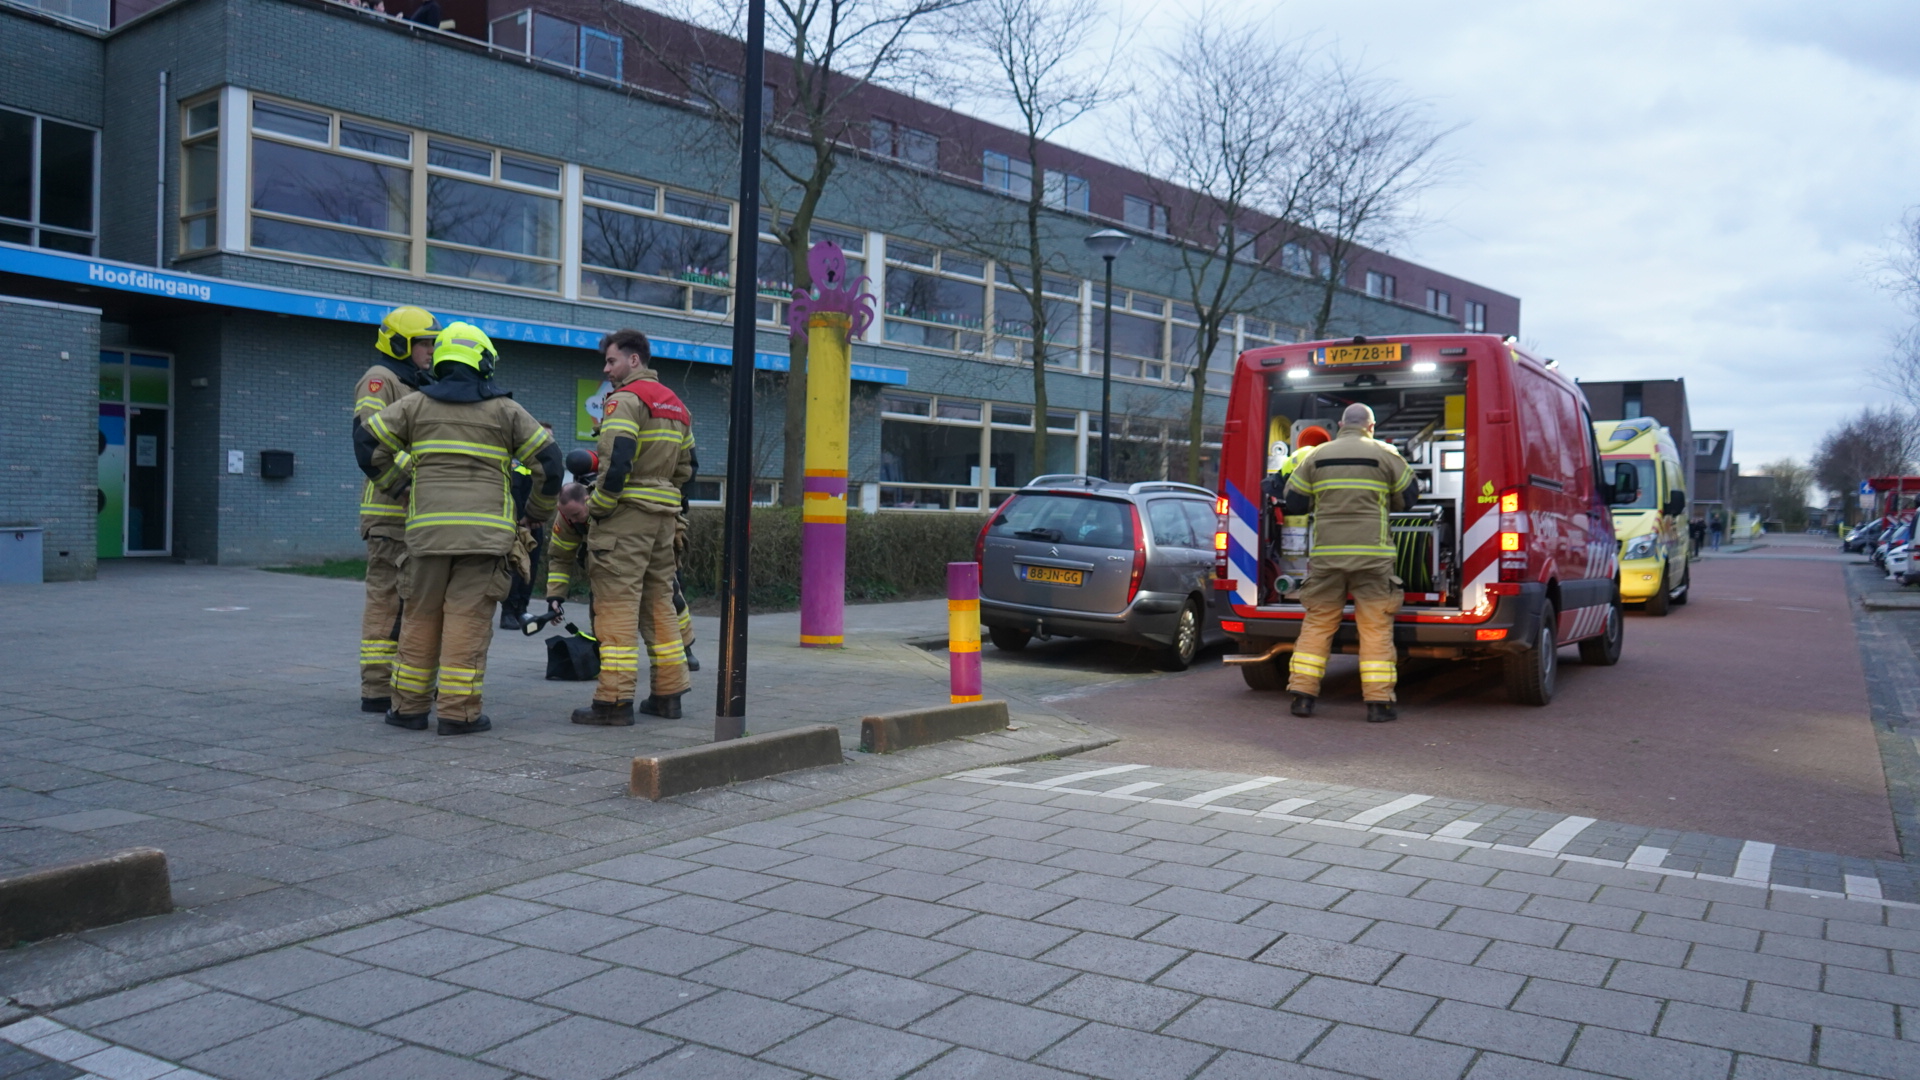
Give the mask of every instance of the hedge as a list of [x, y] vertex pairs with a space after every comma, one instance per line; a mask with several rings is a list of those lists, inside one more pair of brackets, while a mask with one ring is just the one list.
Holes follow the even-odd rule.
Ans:
[[[975, 541], [987, 515], [938, 512], [890, 512], [871, 514], [849, 511], [847, 549], [847, 598], [856, 602], [943, 596], [947, 563], [972, 560]], [[752, 513], [750, 540], [750, 606], [761, 610], [797, 607], [799, 597], [801, 520], [798, 508], [756, 508]], [[722, 580], [723, 510], [703, 507], [691, 511], [689, 546], [682, 568], [682, 586], [695, 597], [718, 596]]]

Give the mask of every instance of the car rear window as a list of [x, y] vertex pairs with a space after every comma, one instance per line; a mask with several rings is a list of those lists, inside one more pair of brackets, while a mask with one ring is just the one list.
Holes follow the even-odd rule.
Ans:
[[1018, 493], [1010, 498], [1001, 514], [990, 527], [989, 534], [996, 537], [1107, 548], [1132, 548], [1134, 544], [1131, 504], [1124, 502], [1088, 496], [1058, 494]]

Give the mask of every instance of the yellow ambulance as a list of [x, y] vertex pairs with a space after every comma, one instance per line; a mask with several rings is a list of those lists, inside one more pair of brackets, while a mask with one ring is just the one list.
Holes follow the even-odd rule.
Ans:
[[1606, 474], [1610, 479], [1625, 467], [1638, 471], [1638, 499], [1611, 507], [1620, 549], [1621, 601], [1641, 605], [1648, 616], [1666, 616], [1672, 606], [1686, 603], [1690, 587], [1690, 540], [1688, 531], [1686, 477], [1676, 445], [1667, 429], [1648, 416], [1628, 420], [1595, 422], [1594, 427]]

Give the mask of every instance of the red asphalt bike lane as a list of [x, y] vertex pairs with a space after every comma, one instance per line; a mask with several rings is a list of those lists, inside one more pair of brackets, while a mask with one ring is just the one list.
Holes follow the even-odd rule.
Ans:
[[1543, 709], [1506, 701], [1498, 663], [1415, 661], [1402, 666], [1398, 722], [1365, 724], [1354, 656], [1333, 657], [1315, 718], [1291, 717], [1286, 694], [1249, 691], [1236, 670], [1211, 666], [1180, 676], [1088, 695], [1059, 705], [1123, 737], [1121, 742], [1087, 757], [1117, 762], [1242, 772], [1509, 805], [1873, 858], [1900, 858], [1840, 560], [1725, 555], [1694, 564], [1692, 601], [1660, 619], [1628, 609], [1622, 660], [1613, 668], [1584, 666], [1573, 648], [1562, 649], [1557, 697]]

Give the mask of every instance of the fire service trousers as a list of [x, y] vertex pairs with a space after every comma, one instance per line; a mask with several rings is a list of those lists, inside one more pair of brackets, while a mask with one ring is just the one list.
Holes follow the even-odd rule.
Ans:
[[1404, 594], [1387, 560], [1378, 567], [1361, 570], [1313, 570], [1300, 594], [1306, 613], [1290, 664], [1288, 691], [1318, 697], [1334, 635], [1342, 620], [1346, 597], [1352, 595], [1359, 638], [1359, 674], [1365, 702], [1393, 702], [1395, 698], [1397, 652], [1393, 640], [1393, 617], [1402, 605]]
[[594, 632], [599, 641], [601, 668], [595, 700], [610, 704], [633, 701], [637, 682], [641, 642], [645, 640], [651, 661], [651, 691], [659, 695], [681, 694], [691, 685], [671, 594], [675, 564], [673, 549], [675, 517], [623, 506], [607, 519], [614, 527], [596, 524], [589, 534], [590, 555], [588, 569], [592, 592]]
[[405, 607], [393, 680], [393, 708], [404, 715], [424, 714], [437, 704], [439, 719], [466, 723], [482, 715], [482, 685], [488, 650], [493, 637], [494, 606], [507, 594], [511, 575], [505, 557], [491, 555], [409, 556], [402, 567], [401, 584]]
[[366, 539], [367, 560], [360, 654], [361, 693], [362, 698], [384, 698], [390, 695], [392, 668], [397, 649], [402, 603], [399, 591], [399, 562], [405, 550], [404, 541], [371, 535]]

